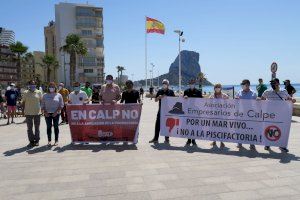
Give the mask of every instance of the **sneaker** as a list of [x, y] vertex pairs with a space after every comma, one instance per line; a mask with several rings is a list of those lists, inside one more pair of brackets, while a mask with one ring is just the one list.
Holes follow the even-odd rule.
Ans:
[[39, 142], [35, 142], [34, 145], [35, 146], [39, 146]]
[[29, 148], [33, 147], [34, 146], [33, 142], [31, 142], [26, 146]]
[[153, 139], [148, 142], [150, 143], [158, 143], [158, 140], [154, 139]]
[[5, 124], [9, 125], [10, 124], [9, 121]]
[[256, 149], [255, 145], [250, 145], [250, 150], [256, 150]]
[[279, 147], [280, 150], [285, 153], [288, 153], [290, 151], [288, 149], [283, 147]]
[[220, 148], [224, 148], [225, 146], [226, 145], [222, 142], [221, 141]]
[[209, 145], [214, 146], [216, 145], [216, 142], [214, 141]]
[[165, 143], [169, 144], [170, 143], [169, 138], [165, 138], [164, 144]]
[[268, 150], [266, 151], [270, 150], [270, 147], [269, 146], [265, 146], [264, 149], [264, 150]]
[[50, 147], [51, 145], [51, 141], [49, 141], [47, 145]]
[[11, 121], [11, 123], [16, 123], [13, 121]]
[[197, 146], [197, 144], [195, 140], [192, 140], [192, 142], [193, 146]]
[[54, 146], [58, 146], [58, 141], [55, 141]]
[[242, 148], [242, 144], [240, 143], [238, 143], [237, 148], [240, 148], [238, 149]]
[[186, 146], [190, 146], [191, 142], [189, 141], [187, 141], [185, 145]]

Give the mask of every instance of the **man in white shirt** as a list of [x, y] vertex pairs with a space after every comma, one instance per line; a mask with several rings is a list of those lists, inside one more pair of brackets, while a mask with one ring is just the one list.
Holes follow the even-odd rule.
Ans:
[[79, 82], [75, 82], [73, 85], [73, 93], [72, 91], [69, 95], [69, 104], [78, 105], [82, 105], [88, 103], [89, 100], [87, 95], [83, 90], [82, 92], [80, 88], [80, 84]]
[[[290, 101], [293, 103], [295, 103], [297, 101], [291, 97], [285, 89], [281, 89], [280, 86], [280, 82], [278, 78], [273, 79], [275, 80], [270, 81], [270, 82], [272, 89], [268, 90], [267, 90], [263, 93], [261, 98], [262, 100], [281, 101]], [[279, 149], [283, 152], [288, 152], [289, 150], [285, 147], [280, 147]], [[265, 146], [265, 150], [270, 150], [270, 148], [269, 146]]]

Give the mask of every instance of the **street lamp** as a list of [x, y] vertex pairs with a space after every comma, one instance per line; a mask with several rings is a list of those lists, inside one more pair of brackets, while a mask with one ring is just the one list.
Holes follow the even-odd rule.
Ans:
[[181, 79], [182, 81], [181, 72], [181, 52], [180, 54], [181, 50], [181, 42], [185, 42], [185, 40], [186, 39], [182, 38], [183, 32], [184, 31], [178, 30], [173, 31], [178, 34], [179, 40], [179, 92], [181, 95]]
[[154, 85], [153, 80], [153, 72], [154, 74], [153, 68], [156, 66], [152, 63], [150, 63], [152, 67], [151, 73], [152, 71], [151, 77], [152, 87]]

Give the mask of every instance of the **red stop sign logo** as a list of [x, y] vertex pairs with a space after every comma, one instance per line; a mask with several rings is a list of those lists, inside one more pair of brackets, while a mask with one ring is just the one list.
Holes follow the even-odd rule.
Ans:
[[265, 133], [264, 133], [266, 138], [271, 141], [276, 141], [280, 139], [281, 135], [281, 131], [277, 126], [271, 125], [273, 126], [269, 126], [265, 129]]

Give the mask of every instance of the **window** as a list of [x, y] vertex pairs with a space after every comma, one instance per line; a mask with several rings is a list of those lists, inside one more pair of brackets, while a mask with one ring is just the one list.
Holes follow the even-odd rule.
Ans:
[[83, 36], [91, 36], [92, 34], [92, 30], [83, 30], [81, 31], [82, 35]]
[[92, 9], [90, 8], [77, 7], [76, 10], [76, 15], [79, 16], [94, 16], [94, 13]]
[[84, 73], [93, 73], [93, 69], [84, 69]]
[[96, 46], [99, 47], [103, 47], [103, 39], [96, 39]]

